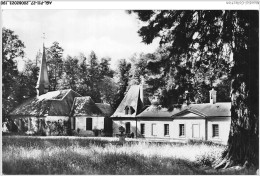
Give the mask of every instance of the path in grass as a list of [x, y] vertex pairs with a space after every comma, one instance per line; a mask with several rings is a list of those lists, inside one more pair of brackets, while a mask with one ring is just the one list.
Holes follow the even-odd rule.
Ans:
[[149, 174], [169, 174], [173, 175], [178, 174], [208, 174], [213, 172], [206, 172], [200, 167], [203, 165], [209, 165], [218, 157], [224, 149], [224, 146], [217, 145], [195, 144], [157, 143], [153, 143], [133, 141], [128, 142], [123, 145], [119, 145], [117, 141], [113, 140], [107, 140], [83, 138], [49, 138], [19, 137], [3, 136], [3, 173], [6, 174], [90, 174], [113, 174], [111, 175], [124, 174], [138, 175]]

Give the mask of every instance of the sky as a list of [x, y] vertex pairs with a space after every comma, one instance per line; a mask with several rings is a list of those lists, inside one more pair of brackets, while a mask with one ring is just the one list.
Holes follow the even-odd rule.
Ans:
[[[78, 56], [81, 52], [88, 56], [92, 50], [97, 54], [98, 58], [107, 57], [111, 57], [111, 67], [115, 69], [118, 60], [123, 58], [128, 59], [135, 53], [149, 53], [154, 52], [159, 45], [156, 39], [152, 44], [148, 45], [141, 42], [141, 38], [137, 32], [141, 25], [141, 23], [137, 20], [135, 15], [129, 15], [123, 10], [3, 10], [2, 12], [3, 26], [14, 31], [24, 43], [26, 47], [24, 50], [25, 52], [25, 59], [35, 59], [36, 54], [40, 49], [42, 52], [43, 40], [43, 32], [46, 38], [44, 41], [46, 47], [50, 47], [53, 42], [57, 41], [64, 50], [64, 58], [68, 55], [73, 56]], [[19, 62], [17, 67], [21, 70], [23, 67], [23, 62]]]

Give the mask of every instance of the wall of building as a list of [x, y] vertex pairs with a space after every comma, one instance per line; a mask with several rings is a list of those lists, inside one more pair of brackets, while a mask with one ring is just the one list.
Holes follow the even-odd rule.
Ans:
[[[172, 119], [165, 120], [155, 120], [149, 119], [145, 120], [144, 118], [143, 120], [139, 119], [137, 124], [138, 130], [138, 135], [141, 135], [141, 124], [144, 124], [144, 135], [142, 135], [143, 137], [148, 138], [173, 138], [174, 129], [173, 127], [173, 123]], [[164, 131], [165, 129], [165, 124], [169, 124], [169, 135], [165, 135]]]
[[[208, 140], [211, 141], [218, 142], [223, 144], [227, 144], [228, 139], [230, 130], [231, 118], [232, 117], [219, 118], [221, 117], [215, 117], [217, 118], [213, 118], [207, 119], [208, 129], [207, 128], [208, 134]], [[213, 124], [217, 124], [219, 127], [219, 136], [217, 137], [213, 137]]]
[[[205, 119], [185, 118], [187, 119], [174, 119], [173, 122], [173, 127], [172, 134], [173, 138], [178, 139], [185, 139], [185, 140], [189, 139], [193, 139], [200, 140], [200, 139], [205, 140], [206, 138], [206, 123]], [[180, 124], [184, 124], [184, 136], [180, 136]]]
[[[79, 128], [79, 134], [83, 136], [94, 136], [96, 135], [94, 131], [97, 130], [104, 130], [104, 121], [105, 117], [93, 117], [85, 116], [81, 116], [79, 117], [75, 117], [75, 129], [77, 132]], [[87, 125], [86, 120], [87, 122], [87, 118], [92, 118], [92, 130], [86, 130]], [[101, 133], [97, 134], [100, 135], [100, 134]]]

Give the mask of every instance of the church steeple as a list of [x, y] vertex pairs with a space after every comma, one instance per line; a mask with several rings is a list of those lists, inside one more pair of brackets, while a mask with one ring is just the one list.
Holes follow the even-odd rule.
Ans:
[[43, 43], [43, 53], [41, 61], [40, 70], [38, 79], [36, 87], [37, 91], [37, 96], [39, 96], [48, 92], [49, 90], [49, 83], [50, 85], [47, 71], [47, 65], [46, 61], [45, 48]]

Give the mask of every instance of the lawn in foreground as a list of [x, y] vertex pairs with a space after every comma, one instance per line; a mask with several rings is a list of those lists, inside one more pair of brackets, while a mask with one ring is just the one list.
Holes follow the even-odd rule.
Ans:
[[[204, 166], [210, 167], [213, 162], [220, 156], [225, 147], [220, 145], [194, 144], [186, 144], [135, 142], [128, 142], [123, 145], [119, 145], [117, 141], [110, 141], [97, 139], [79, 138], [40, 138], [3, 136], [2, 147], [2, 164], [4, 174], [79, 174], [106, 174], [113, 175], [122, 174], [141, 175], [150, 174], [154, 175], [159, 174], [161, 175], [168, 174], [174, 175], [179, 174], [221, 174], [221, 172], [215, 171], [205, 172]], [[230, 174], [240, 174], [235, 172]]]

